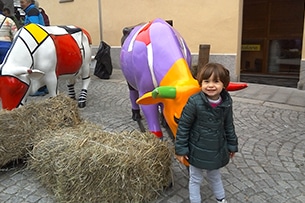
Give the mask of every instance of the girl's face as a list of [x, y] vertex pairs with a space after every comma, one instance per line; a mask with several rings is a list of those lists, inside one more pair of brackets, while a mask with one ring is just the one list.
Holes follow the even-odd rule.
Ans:
[[202, 82], [201, 88], [204, 93], [206, 94], [209, 99], [216, 100], [218, 99], [221, 92], [224, 88], [224, 84], [222, 82], [219, 78], [214, 78], [214, 74], [212, 74], [209, 79], [204, 79]]

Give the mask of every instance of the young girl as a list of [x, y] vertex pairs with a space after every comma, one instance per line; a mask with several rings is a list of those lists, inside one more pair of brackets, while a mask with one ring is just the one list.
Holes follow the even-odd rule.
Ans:
[[203, 171], [206, 171], [207, 177], [218, 203], [228, 203], [225, 199], [225, 193], [219, 169], [225, 166], [238, 150], [238, 140], [235, 132], [235, 128], [233, 123], [232, 100], [229, 94], [225, 89], [228, 85], [230, 81], [229, 71], [220, 64], [216, 63], [209, 63], [198, 72], [197, 79], [201, 87], [202, 92], [192, 95], [189, 99], [183, 110], [181, 117], [179, 121], [175, 144], [175, 151], [177, 159], [182, 163], [186, 159], [189, 163], [189, 195], [191, 203], [201, 203], [200, 186], [203, 179]]

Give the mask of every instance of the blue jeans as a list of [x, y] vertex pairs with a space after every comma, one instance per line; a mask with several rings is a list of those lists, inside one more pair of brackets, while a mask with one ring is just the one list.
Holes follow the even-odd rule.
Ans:
[[189, 171], [189, 194], [190, 202], [193, 203], [201, 203], [200, 187], [203, 180], [203, 171], [206, 171], [208, 181], [213, 191], [214, 195], [217, 199], [221, 199], [225, 198], [225, 193], [221, 177], [220, 171], [219, 169], [213, 170], [206, 170], [197, 168], [191, 165], [190, 164]]

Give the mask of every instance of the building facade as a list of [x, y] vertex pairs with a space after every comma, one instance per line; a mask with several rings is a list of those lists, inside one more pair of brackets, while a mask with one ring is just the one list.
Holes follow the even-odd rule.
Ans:
[[156, 18], [162, 18], [166, 20], [172, 20], [173, 25], [184, 38], [192, 53], [196, 64], [200, 44], [210, 44], [210, 61], [224, 64], [230, 71], [232, 81], [247, 80], [251, 82], [251, 78], [264, 78], [268, 81], [272, 81], [278, 78], [284, 81], [292, 81], [296, 84], [291, 86], [305, 91], [305, 55], [304, 36], [304, 0], [233, 0], [229, 1], [223, 0], [193, 0], [188, 2], [181, 0], [156, 0], [152, 1], [144, 0], [134, 0], [130, 1], [118, 0], [91, 0], [87, 1], [73, 0], [38, 0], [40, 5], [48, 14], [52, 25], [76, 25], [86, 28], [92, 36], [94, 46], [98, 47], [102, 39], [111, 46], [114, 53], [113, 57], [114, 65], [118, 64], [119, 52], [123, 28], [152, 20]]

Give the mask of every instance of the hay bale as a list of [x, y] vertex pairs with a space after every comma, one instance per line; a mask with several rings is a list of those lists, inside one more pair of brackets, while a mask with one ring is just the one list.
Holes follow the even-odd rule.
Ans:
[[54, 192], [55, 196], [59, 202], [98, 202], [146, 202], [154, 199], [158, 197], [160, 191], [170, 183], [172, 177], [170, 168], [173, 149], [169, 147], [169, 143], [161, 141], [153, 135], [149, 133], [144, 134], [135, 132], [131, 133], [111, 134], [103, 131], [98, 127], [93, 124], [83, 123], [73, 128], [67, 128], [53, 132], [49, 139], [43, 140], [35, 145], [32, 151], [28, 166], [32, 170], [36, 171], [42, 183]]
[[61, 94], [56, 97], [29, 103], [20, 108], [13, 109], [12, 111], [4, 110], [0, 110], [0, 167], [2, 167], [6, 164], [12, 161], [23, 158], [27, 154], [28, 150], [32, 145], [33, 140], [39, 141], [43, 138], [36, 137], [37, 132], [47, 129], [57, 129], [68, 126], [73, 126], [81, 122], [78, 108], [76, 102], [64, 95]]

